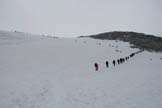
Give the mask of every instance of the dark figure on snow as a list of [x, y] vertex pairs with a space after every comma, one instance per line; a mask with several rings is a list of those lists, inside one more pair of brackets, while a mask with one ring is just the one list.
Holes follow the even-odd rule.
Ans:
[[106, 62], [106, 66], [108, 69], [109, 65], [108, 61], [106, 61]]
[[97, 63], [94, 64], [95, 68], [95, 71], [98, 71], [99, 67]]
[[127, 58], [129, 59], [129, 55]]
[[127, 59], [129, 58], [125, 57], [125, 61], [129, 60]]
[[133, 53], [129, 55], [131, 56], [129, 57], [133, 57], [135, 54], [135, 53]]
[[122, 57], [123, 61], [124, 63], [125, 61], [124, 57], [123, 59]]
[[120, 64], [120, 60], [119, 59], [117, 60], [118, 64]]
[[121, 57], [119, 61], [120, 61], [121, 64], [122, 62], [122, 58]]
[[115, 60], [113, 60], [113, 64], [115, 67]]
[[129, 58], [129, 57], [130, 56], [126, 57], [126, 60], [130, 59]]

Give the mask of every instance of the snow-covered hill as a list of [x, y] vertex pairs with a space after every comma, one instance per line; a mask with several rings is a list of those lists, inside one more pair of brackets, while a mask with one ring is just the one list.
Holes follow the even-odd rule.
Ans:
[[[112, 61], [129, 55], [134, 52], [138, 51], [138, 49], [131, 49], [129, 43], [119, 41], [107, 40], [97, 40], [89, 38], [51, 38], [39, 36], [33, 36], [28, 34], [0, 31], [0, 108], [161, 108], [162, 106], [162, 66], [162, 53], [152, 53], [145, 51], [136, 55], [123, 64], [113, 66]], [[94, 64], [96, 61], [99, 65], [99, 71], [95, 71]], [[110, 67], [106, 69], [105, 61], [109, 60]]]

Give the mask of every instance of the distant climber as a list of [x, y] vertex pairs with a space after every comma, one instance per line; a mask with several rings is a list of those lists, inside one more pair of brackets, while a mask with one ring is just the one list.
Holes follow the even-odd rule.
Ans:
[[120, 64], [120, 60], [119, 59], [117, 60], [118, 64]]
[[129, 57], [133, 57], [135, 54], [135, 53], [133, 53], [129, 55], [131, 56]]
[[120, 63], [123, 63], [122, 58], [120, 58]]
[[95, 71], [98, 71], [99, 67], [97, 63], [94, 64], [95, 68]]
[[113, 60], [113, 64], [115, 67], [115, 60]]
[[106, 67], [109, 68], [109, 64], [107, 60], [106, 63]]

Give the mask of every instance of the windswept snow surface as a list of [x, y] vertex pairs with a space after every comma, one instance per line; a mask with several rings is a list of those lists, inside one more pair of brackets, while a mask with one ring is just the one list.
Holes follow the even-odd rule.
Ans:
[[[127, 56], [133, 52], [139, 51], [136, 49], [131, 49], [128, 43], [118, 41], [98, 40], [87, 38], [70, 38], [72, 39], [60, 38], [56, 39], [39, 36], [33, 36], [28, 34], [8, 32], [0, 31], [0, 108], [162, 108], [162, 58], [162, 53], [151, 53], [145, 51], [135, 56], [124, 63], [115, 67], [110, 63], [113, 59], [117, 60], [118, 58]], [[96, 61], [99, 65], [99, 71], [95, 72], [94, 65]], [[105, 61], [108, 60], [110, 64], [110, 68], [106, 68]]]

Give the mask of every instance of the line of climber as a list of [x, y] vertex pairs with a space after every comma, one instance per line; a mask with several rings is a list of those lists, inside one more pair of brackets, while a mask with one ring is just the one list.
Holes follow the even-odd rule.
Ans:
[[[142, 50], [132, 53], [128, 56], [122, 58], [116, 59], [118, 60], [113, 60], [112, 63], [114, 67], [118, 64], [118, 65], [123, 63], [127, 61], [131, 58], [135, 56], [137, 54], [142, 52], [144, 50]], [[99, 69], [99, 65], [96, 61], [96, 63], [94, 63], [95, 71], [98, 71]], [[109, 62], [108, 61], [104, 62], [106, 63], [106, 67], [109, 68]]]

